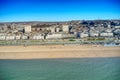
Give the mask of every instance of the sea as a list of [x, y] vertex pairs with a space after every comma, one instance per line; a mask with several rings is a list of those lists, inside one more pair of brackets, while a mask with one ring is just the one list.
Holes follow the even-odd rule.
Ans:
[[39, 59], [21, 60], [0, 60], [0, 80], [120, 80], [120, 57], [115, 57], [113, 58], [81, 58], [59, 59]]

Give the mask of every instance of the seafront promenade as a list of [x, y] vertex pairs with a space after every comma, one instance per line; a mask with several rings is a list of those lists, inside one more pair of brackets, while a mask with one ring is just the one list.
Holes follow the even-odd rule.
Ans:
[[[75, 45], [73, 44], [78, 45], [82, 45], [86, 44], [93, 45], [104, 45], [106, 43], [111, 44], [111, 43], [115, 44], [115, 41], [113, 40], [93, 40], [89, 41], [85, 40], [87, 41], [80, 39], [49, 39], [47, 40], [9, 40], [5, 41], [7, 40], [1, 41], [0, 42], [0, 46], [24, 46], [39, 45], [67, 45], [71, 44]], [[120, 42], [118, 42], [116, 43], [120, 44]]]

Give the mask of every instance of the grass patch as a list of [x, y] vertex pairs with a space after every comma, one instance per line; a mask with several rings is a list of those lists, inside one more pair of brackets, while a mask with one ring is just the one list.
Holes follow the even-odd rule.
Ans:
[[72, 39], [68, 40], [72, 42], [77, 41], [73, 39]]

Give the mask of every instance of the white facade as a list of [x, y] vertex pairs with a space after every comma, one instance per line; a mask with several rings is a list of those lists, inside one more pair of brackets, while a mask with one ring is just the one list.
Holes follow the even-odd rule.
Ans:
[[110, 26], [112, 25], [108, 25], [108, 28], [112, 27]]
[[6, 36], [6, 40], [15, 40], [15, 36]]
[[55, 27], [50, 27], [51, 34], [52, 33], [56, 32], [55, 31]]
[[105, 37], [112, 37], [113, 35], [113, 33], [107, 33], [103, 32], [105, 33], [100, 33], [100, 36]]
[[72, 34], [62, 34], [62, 38], [74, 37], [76, 37], [76, 35]]
[[74, 32], [74, 35], [77, 35], [77, 32]]
[[25, 25], [24, 29], [25, 31], [25, 33], [27, 33], [31, 32], [31, 25]]
[[60, 28], [56, 28], [56, 32], [59, 32]]
[[63, 32], [69, 32], [69, 25], [62, 25], [63, 27], [62, 28]]
[[83, 38], [88, 37], [88, 33], [80, 33], [80, 38]]
[[115, 26], [115, 28], [120, 28], [120, 26]]
[[33, 39], [37, 40], [42, 39], [44, 39], [44, 36], [40, 35], [35, 35], [34, 34]]
[[5, 33], [0, 33], [0, 36], [5, 36], [7, 34]]
[[20, 37], [22, 38], [20, 39], [28, 39], [28, 36], [24, 35]]
[[0, 40], [5, 40], [5, 36], [0, 36]]
[[90, 27], [90, 29], [94, 30], [94, 27]]
[[48, 28], [46, 28], [46, 30], [51, 30]]
[[58, 38], [62, 38], [62, 34], [48, 34], [46, 37], [46, 39], [53, 39]]
[[99, 33], [90, 33], [91, 38], [92, 37], [99, 36]]

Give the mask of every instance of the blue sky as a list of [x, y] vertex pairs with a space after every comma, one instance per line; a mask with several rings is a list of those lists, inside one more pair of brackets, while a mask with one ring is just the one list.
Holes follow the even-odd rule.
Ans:
[[0, 22], [11, 22], [16, 21], [14, 22], [21, 21], [62, 21], [77, 20], [81, 20], [86, 19], [84, 20], [90, 19], [88, 20], [101, 19], [120, 19], [120, 0], [0, 0]]

